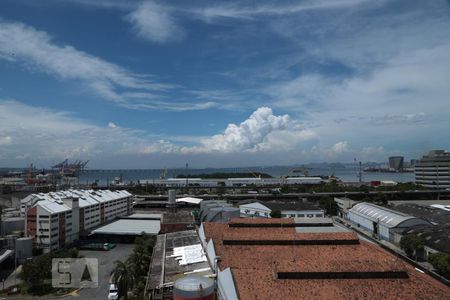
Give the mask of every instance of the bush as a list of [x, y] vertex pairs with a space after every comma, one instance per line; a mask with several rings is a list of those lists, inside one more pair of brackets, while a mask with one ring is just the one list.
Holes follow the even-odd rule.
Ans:
[[431, 263], [438, 273], [445, 277], [445, 278], [450, 279], [450, 254], [446, 253], [436, 253], [434, 254], [430, 254], [429, 258], [429, 262]]
[[327, 215], [336, 216], [338, 213], [338, 206], [337, 204], [332, 197], [328, 196], [324, 196], [320, 198], [319, 203], [319, 207], [325, 210]]
[[402, 237], [400, 241], [400, 246], [402, 250], [404, 250], [407, 255], [411, 257], [415, 255], [417, 259], [417, 252], [423, 250], [424, 246], [424, 239], [421, 237], [413, 234], [409, 234]]
[[22, 267], [22, 271], [19, 276], [29, 288], [28, 287], [28, 292], [34, 295], [43, 295], [54, 291], [54, 289], [45, 282], [51, 279], [52, 258], [65, 257], [75, 258], [79, 257], [78, 253], [78, 249], [72, 248], [73, 249], [64, 250], [57, 252], [42, 255], [26, 261], [25, 262]]

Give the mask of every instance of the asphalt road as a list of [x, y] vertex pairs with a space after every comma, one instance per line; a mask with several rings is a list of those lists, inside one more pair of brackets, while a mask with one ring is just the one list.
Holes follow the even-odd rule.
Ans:
[[132, 252], [134, 245], [132, 244], [118, 244], [115, 248], [109, 251], [103, 251], [81, 250], [80, 249], [79, 254], [87, 258], [98, 258], [99, 276], [99, 283], [98, 288], [86, 288], [81, 290], [77, 292], [76, 298], [90, 300], [103, 300], [107, 299], [108, 294], [111, 275], [110, 274], [114, 267], [114, 262], [117, 260], [125, 261]]

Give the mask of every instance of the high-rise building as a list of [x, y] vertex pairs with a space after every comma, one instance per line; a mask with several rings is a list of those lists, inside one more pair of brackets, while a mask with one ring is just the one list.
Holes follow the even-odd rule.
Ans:
[[450, 188], [450, 153], [444, 150], [434, 150], [427, 153], [429, 154], [424, 156], [415, 164], [415, 177], [416, 183], [430, 188]]
[[404, 157], [402, 156], [391, 156], [393, 157], [389, 157], [389, 164], [390, 168], [395, 170], [397, 171], [401, 171], [403, 168], [404, 161]]

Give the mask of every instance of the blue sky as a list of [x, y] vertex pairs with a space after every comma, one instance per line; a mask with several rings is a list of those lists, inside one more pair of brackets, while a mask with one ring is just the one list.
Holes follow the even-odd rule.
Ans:
[[433, 148], [450, 149], [449, 113], [450, 109], [450, 13], [448, 1], [350, 0], [261, 1], [217, 2], [211, 1], [3, 0], [0, 6], [0, 166], [22, 166], [32, 163], [43, 167], [63, 159], [91, 159], [91, 168], [150, 168], [183, 166], [187, 162], [193, 167], [208, 167], [287, 164], [328, 161], [350, 162], [355, 158], [365, 161], [384, 161], [392, 154], [414, 158]]

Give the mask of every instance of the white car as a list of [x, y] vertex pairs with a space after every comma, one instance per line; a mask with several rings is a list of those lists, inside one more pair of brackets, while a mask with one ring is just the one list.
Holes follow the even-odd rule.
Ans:
[[116, 285], [114, 284], [110, 284], [108, 298], [108, 300], [117, 300], [118, 298], [118, 290]]

